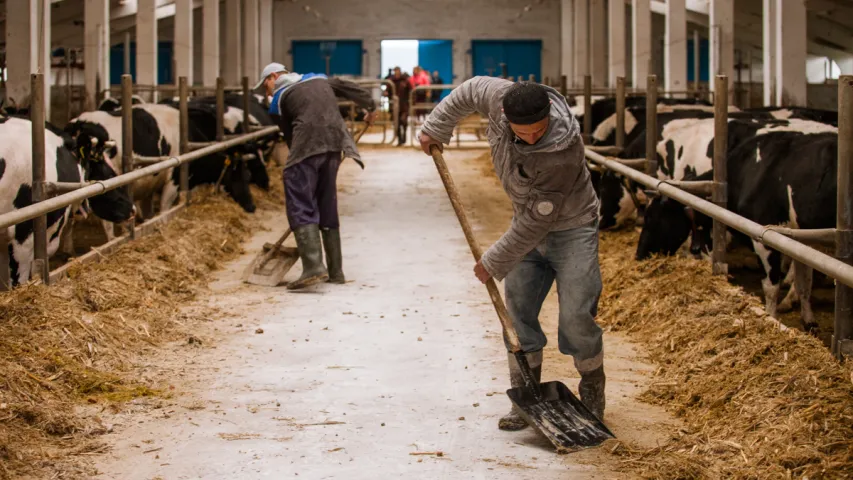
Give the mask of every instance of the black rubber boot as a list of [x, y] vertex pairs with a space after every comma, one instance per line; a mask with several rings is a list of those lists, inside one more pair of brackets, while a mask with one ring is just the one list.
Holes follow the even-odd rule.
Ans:
[[581, 378], [578, 389], [582, 403], [600, 420], [603, 420], [605, 405], [605, 375], [603, 365], [597, 369], [587, 372], [581, 374]]
[[[529, 425], [520, 414], [516, 406], [513, 404], [510, 412], [504, 416], [499, 421], [499, 429], [507, 431], [517, 431], [523, 429]], [[508, 361], [510, 374], [511, 386], [515, 388], [524, 386], [524, 380], [514, 353], [508, 352]], [[539, 383], [541, 379], [542, 359], [542, 351], [525, 354], [530, 366], [536, 382]]]
[[345, 277], [342, 268], [342, 255], [340, 233], [339, 229], [321, 229], [326, 259], [326, 264], [328, 268], [329, 283], [340, 284], [346, 283]]
[[321, 244], [319, 226], [315, 224], [310, 224], [294, 229], [294, 235], [296, 239], [299, 255], [301, 259], [303, 270], [301, 277], [297, 280], [288, 284], [287, 289], [292, 290], [301, 289], [319, 283], [324, 282], [329, 278], [328, 273], [323, 263], [323, 256]]

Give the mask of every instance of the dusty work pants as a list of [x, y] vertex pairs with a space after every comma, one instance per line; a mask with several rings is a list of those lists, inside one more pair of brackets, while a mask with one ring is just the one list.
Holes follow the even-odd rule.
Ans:
[[595, 322], [602, 285], [598, 257], [598, 219], [588, 225], [559, 232], [550, 232], [538, 247], [530, 252], [505, 278], [505, 292], [508, 309], [524, 352], [531, 353], [542, 350], [548, 342], [539, 322], [541, 306], [556, 279], [559, 305], [558, 348], [564, 354], [573, 356], [577, 370], [582, 373], [597, 369], [603, 362], [602, 330]]
[[283, 172], [283, 178], [285, 189], [286, 212], [289, 224], [292, 229], [311, 224], [317, 224], [323, 229], [335, 229], [339, 228], [336, 179], [339, 167], [342, 161], [341, 151], [320, 154], [309, 157], [294, 165], [285, 168]]

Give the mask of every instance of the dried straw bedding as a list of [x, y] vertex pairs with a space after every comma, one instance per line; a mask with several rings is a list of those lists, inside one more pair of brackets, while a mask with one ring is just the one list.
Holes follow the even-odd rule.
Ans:
[[853, 371], [850, 364], [839, 365], [820, 341], [797, 330], [781, 330], [777, 322], [766, 317], [759, 300], [721, 278], [712, 276], [707, 262], [674, 258], [659, 258], [639, 263], [633, 259], [637, 235], [631, 231], [602, 234], [601, 261], [604, 286], [599, 321], [611, 331], [623, 331], [646, 346], [652, 361], [659, 366], [650, 388], [642, 395], [645, 401], [662, 405], [686, 422], [687, 429], [672, 433], [671, 440], [655, 449], [642, 449], [613, 440], [604, 448], [621, 458], [620, 465], [644, 478], [661, 479], [764, 478], [853, 478]]
[[[41, 478], [48, 472], [61, 472], [63, 478], [87, 477], [85, 466], [76, 462], [77, 456], [104, 448], [95, 438], [105, 430], [90, 407], [119, 409], [122, 402], [138, 397], [167, 394], [133, 375], [139, 359], [163, 343], [184, 338], [194, 323], [208, 321], [207, 311], [181, 312], [180, 307], [201, 292], [215, 269], [241, 252], [241, 243], [258, 224], [228, 197], [212, 195], [210, 188], [194, 191], [194, 203], [155, 234], [127, 244], [100, 263], [72, 267], [68, 279], [50, 287], [32, 284], [0, 295], [0, 479]], [[282, 208], [281, 182], [273, 180], [271, 193], [252, 188], [259, 208]], [[280, 168], [271, 167], [271, 178], [280, 175]]]

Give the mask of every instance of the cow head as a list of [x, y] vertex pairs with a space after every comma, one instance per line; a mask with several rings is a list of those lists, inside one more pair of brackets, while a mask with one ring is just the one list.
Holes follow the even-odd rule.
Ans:
[[[83, 168], [87, 181], [101, 181], [116, 177], [118, 173], [111, 160], [117, 156], [117, 149], [115, 141], [109, 139], [105, 129], [99, 125], [86, 122], [72, 122], [66, 128], [64, 136], [66, 146]], [[111, 222], [118, 223], [126, 221], [135, 214], [135, 208], [125, 189], [115, 189], [89, 199], [89, 206], [98, 217]]]
[[625, 180], [613, 172], [606, 171], [601, 174], [598, 184], [598, 191], [600, 199], [600, 229], [604, 230], [623, 226], [636, 218], [641, 198]]
[[250, 179], [251, 183], [256, 185], [263, 190], [268, 191], [270, 187], [270, 181], [266, 165], [264, 153], [261, 146], [254, 144], [246, 144], [246, 154], [242, 156], [243, 161], [245, 162], [250, 173]]
[[643, 228], [640, 237], [636, 253], [636, 260], [644, 260], [656, 254], [667, 255], [674, 255], [690, 234], [692, 227], [692, 223], [686, 212], [684, 206], [676, 201], [666, 197], [654, 197], [645, 209]]
[[221, 184], [229, 195], [248, 213], [253, 213], [256, 209], [251, 191], [249, 187], [252, 176], [248, 164], [252, 159], [253, 154], [239, 148], [229, 152], [225, 157], [224, 167]]

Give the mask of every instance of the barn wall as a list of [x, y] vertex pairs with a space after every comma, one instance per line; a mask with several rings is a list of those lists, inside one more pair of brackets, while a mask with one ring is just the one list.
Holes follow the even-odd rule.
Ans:
[[[453, 67], [456, 83], [470, 77], [471, 67], [470, 49], [472, 39], [539, 39], [543, 40], [542, 63], [542, 75], [554, 78], [559, 75], [560, 61], [560, 0], [544, 0], [541, 4], [520, 2], [513, 0], [393, 0], [373, 0], [369, 2], [342, 2], [338, 0], [312, 0], [309, 11], [305, 2], [274, 2], [274, 58], [286, 65], [292, 65], [292, 56], [288, 53], [293, 39], [362, 39], [364, 47], [367, 51], [363, 70], [367, 76], [376, 77], [380, 75], [380, 41], [386, 39], [453, 39]], [[531, 10], [516, 18], [528, 3], [533, 6]], [[320, 15], [319, 20], [314, 14], [315, 9]]]

